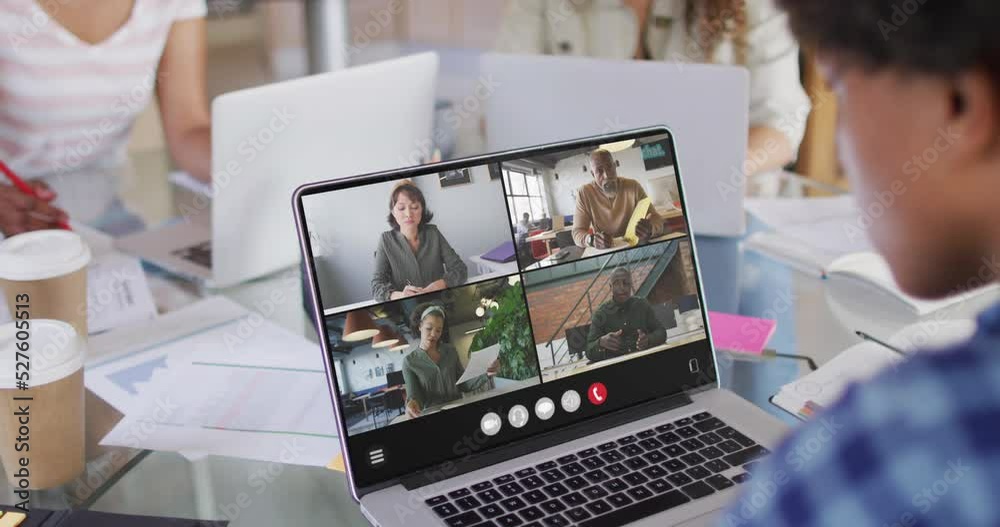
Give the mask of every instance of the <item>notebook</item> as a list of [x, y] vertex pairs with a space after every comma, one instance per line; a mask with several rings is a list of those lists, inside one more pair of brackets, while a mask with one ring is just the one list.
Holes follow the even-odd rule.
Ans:
[[828, 266], [826, 273], [827, 278], [833, 282], [844, 280], [859, 281], [872, 288], [895, 297], [912, 313], [921, 317], [966, 301], [984, 294], [997, 294], [1000, 290], [1000, 286], [994, 283], [971, 291], [959, 292], [943, 299], [935, 300], [920, 299], [904, 293], [897, 284], [885, 259], [873, 252], [860, 252], [845, 255], [837, 259]]
[[744, 244], [745, 248], [765, 255], [806, 273], [835, 281], [846, 280], [860, 282], [899, 301], [914, 315], [923, 316], [960, 303], [979, 295], [1000, 293], [1000, 287], [995, 284], [976, 290], [954, 295], [942, 300], [926, 301], [907, 295], [898, 287], [884, 259], [875, 252], [862, 226], [863, 216], [854, 203], [853, 197], [848, 195], [829, 198], [787, 198], [747, 200], [746, 211], [773, 229], [749, 235]]
[[[816, 370], [791, 383], [784, 385], [771, 399], [772, 403], [801, 419], [808, 419], [817, 412], [834, 404], [852, 383], [863, 382], [903, 362], [907, 358], [874, 342], [863, 341], [845, 350]], [[970, 320], [922, 322], [908, 326], [887, 339], [889, 343], [909, 354], [918, 350], [922, 353], [947, 348], [969, 339], [975, 330], [975, 322]]]

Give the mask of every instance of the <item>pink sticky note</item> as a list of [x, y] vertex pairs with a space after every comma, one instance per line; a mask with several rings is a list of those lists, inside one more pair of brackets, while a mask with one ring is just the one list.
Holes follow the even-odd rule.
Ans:
[[762, 354], [777, 328], [777, 322], [773, 320], [755, 318], [709, 311], [709, 321], [714, 345], [717, 349], [758, 355]]

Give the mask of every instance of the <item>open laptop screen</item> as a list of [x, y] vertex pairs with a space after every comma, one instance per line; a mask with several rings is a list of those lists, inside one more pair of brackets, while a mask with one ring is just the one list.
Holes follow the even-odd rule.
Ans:
[[665, 129], [657, 128], [578, 141], [305, 187], [298, 195], [299, 218], [322, 317], [322, 330], [352, 476], [357, 487], [375, 485], [426, 468], [716, 380], [673, 142]]

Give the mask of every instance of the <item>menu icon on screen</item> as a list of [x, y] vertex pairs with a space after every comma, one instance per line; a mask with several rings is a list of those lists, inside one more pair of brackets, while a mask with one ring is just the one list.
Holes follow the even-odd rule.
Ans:
[[383, 447], [371, 447], [368, 452], [368, 460], [370, 465], [374, 468], [380, 467], [385, 464], [385, 455]]

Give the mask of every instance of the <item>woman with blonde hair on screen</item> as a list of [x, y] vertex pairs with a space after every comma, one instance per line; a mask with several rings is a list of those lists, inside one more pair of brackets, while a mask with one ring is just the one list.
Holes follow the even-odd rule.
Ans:
[[[496, 49], [506, 53], [563, 55], [625, 60], [630, 59], [686, 63], [709, 63], [746, 66], [750, 75], [750, 94], [747, 175], [776, 171], [794, 160], [803, 137], [811, 103], [800, 83], [798, 44], [787, 26], [787, 16], [776, 8], [772, 0], [612, 0], [598, 1], [576, 0], [509, 0]], [[764, 162], [751, 161], [755, 152], [759, 160], [761, 151], [766, 154]], [[648, 106], [656, 101], [643, 101]]]
[[439, 290], [463, 284], [467, 278], [467, 266], [448, 242], [436, 225], [430, 224], [433, 214], [428, 208], [422, 191], [407, 179], [396, 183], [390, 195], [388, 221], [392, 229], [382, 233], [376, 253], [374, 274], [371, 282], [373, 298], [378, 301], [387, 301]]

